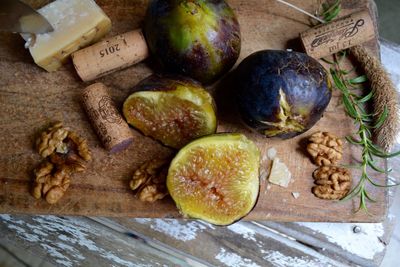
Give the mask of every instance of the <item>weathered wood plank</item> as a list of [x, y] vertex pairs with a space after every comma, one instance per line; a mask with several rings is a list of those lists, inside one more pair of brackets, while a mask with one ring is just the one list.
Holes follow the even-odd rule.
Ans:
[[[22, 260], [20, 256], [23, 253], [19, 252], [16, 252], [20, 255], [15, 255], [15, 253], [11, 251], [10, 246], [11, 245], [7, 244], [0, 243], [0, 266], [5, 267], [11, 266], [16, 267], [26, 267], [30, 266], [26, 263], [26, 261]], [[33, 263], [31, 266], [39, 266], [37, 265], [33, 265]]]
[[[137, 266], [156, 266], [163, 264], [170, 266], [288, 266], [295, 264], [299, 266], [345, 266], [340, 263], [330, 259], [297, 242], [264, 230], [255, 227], [249, 223], [240, 223], [227, 227], [215, 227], [204, 223], [195, 221], [185, 222], [175, 220], [147, 219], [125, 220], [121, 223], [117, 224], [109, 219], [95, 218], [96, 222], [83, 218], [67, 218], [51, 216], [20, 216], [0, 215], [0, 232], [7, 233], [0, 238], [0, 243], [12, 244], [37, 256], [37, 260], [45, 259], [48, 264], [54, 264], [58, 266], [76, 266], [88, 264], [92, 265]], [[101, 226], [97, 222], [107, 226]]]
[[[357, 265], [368, 266], [378, 266], [387, 242], [385, 235], [390, 230], [387, 224], [358, 224], [361, 228], [361, 237], [351, 236], [354, 224], [324, 224], [320, 223], [292, 224], [242, 222], [226, 227], [217, 227], [198, 221], [186, 221], [170, 219], [146, 219], [66, 218], [50, 216], [36, 216], [34, 217], [1, 215], [0, 231], [9, 233], [0, 239], [0, 243], [14, 244], [34, 253], [41, 259], [45, 255], [53, 263], [69, 266], [68, 261], [73, 261], [72, 266], [95, 260], [91, 257], [104, 257], [112, 263], [115, 258], [117, 266], [132, 251], [126, 240], [135, 248], [135, 263], [138, 257], [148, 260], [154, 259], [150, 251], [157, 251], [158, 256], [165, 254], [176, 257], [180, 264], [196, 266], [349, 266]], [[114, 251], [118, 251], [117, 256], [105, 256], [104, 251]], [[143, 245], [145, 253], [135, 245], [136, 241]], [[369, 257], [357, 247], [361, 243]], [[351, 255], [352, 249], [361, 253]], [[63, 249], [69, 246], [69, 250], [66, 254]], [[106, 263], [101, 260], [96, 259], [95, 262]], [[80, 254], [70, 253], [78, 250]], [[320, 229], [327, 228], [328, 233]], [[90, 244], [99, 247], [93, 249]], [[135, 238], [127, 239], [127, 235]], [[105, 225], [100, 228], [98, 223]], [[318, 228], [322, 233], [315, 232]], [[121, 242], [121, 236], [126, 242]]]
[[389, 219], [383, 223], [364, 223], [350, 224], [346, 223], [342, 224], [326, 223], [286, 223], [260, 222], [260, 224], [265, 226], [280, 233], [284, 233], [302, 243], [306, 244], [325, 256], [338, 260], [340, 262], [346, 262], [363, 266], [379, 266], [385, 253], [387, 244], [393, 231], [394, 221], [393, 217], [389, 217]]
[[147, 245], [140, 240], [130, 237], [87, 219], [82, 217], [69, 218], [52, 216], [22, 216], [0, 215], [0, 243], [9, 243], [21, 250], [25, 250], [37, 256], [38, 259], [45, 259], [50, 263], [60, 266], [79, 266], [84, 265], [113, 266], [186, 266], [189, 264], [183, 260]]
[[345, 266], [341, 263], [331, 259], [290, 238], [278, 234], [248, 222], [240, 222], [227, 227], [218, 227], [199, 221], [188, 221], [169, 219], [128, 219], [116, 218], [112, 219], [100, 218], [95, 218], [96, 221], [106, 224], [111, 227], [122, 229], [135, 235], [141, 235], [146, 238], [166, 244], [178, 250], [197, 258], [200, 258], [213, 266], [309, 266]]

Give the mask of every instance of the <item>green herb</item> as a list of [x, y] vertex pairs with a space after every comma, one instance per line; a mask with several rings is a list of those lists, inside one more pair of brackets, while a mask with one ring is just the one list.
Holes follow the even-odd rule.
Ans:
[[376, 159], [388, 158], [400, 155], [400, 151], [392, 154], [388, 154], [372, 142], [372, 129], [380, 126], [385, 121], [387, 114], [387, 109], [380, 115], [378, 120], [373, 125], [373, 120], [374, 114], [368, 113], [365, 108], [365, 104], [372, 98], [374, 94], [372, 90], [363, 96], [357, 94], [358, 89], [357, 85], [367, 81], [365, 75], [354, 78], [348, 78], [352, 71], [346, 71], [341, 68], [341, 60], [338, 60], [338, 55], [334, 55], [334, 64], [331, 64], [330, 73], [336, 88], [342, 92], [342, 100], [344, 108], [348, 116], [352, 118], [358, 126], [358, 130], [351, 136], [347, 136], [346, 139], [349, 143], [362, 147], [361, 160], [359, 167], [362, 171], [360, 179], [357, 184], [343, 200], [347, 200], [357, 196], [360, 196], [360, 205], [357, 211], [361, 209], [368, 211], [366, 204], [367, 200], [376, 202], [367, 191], [367, 183], [380, 187], [388, 187], [396, 185], [384, 185], [377, 183], [370, 173], [372, 171], [387, 174], [390, 170], [386, 171], [378, 166]]
[[[353, 73], [354, 69], [350, 70], [346, 70], [341, 67], [342, 60], [347, 56], [346, 50], [333, 55], [333, 61], [327, 60], [323, 60], [330, 65], [330, 73], [334, 84], [337, 89], [341, 91], [342, 95], [342, 100], [345, 111], [354, 121], [358, 126], [358, 130], [352, 135], [346, 137], [347, 142], [362, 147], [361, 157], [361, 161], [357, 167], [362, 170], [361, 176], [357, 184], [348, 194], [343, 200], [351, 199], [358, 196], [360, 199], [360, 205], [356, 212], [362, 209], [368, 213], [367, 201], [376, 202], [367, 191], [368, 183], [378, 187], [387, 187], [399, 185], [397, 184], [392, 185], [380, 184], [372, 177], [371, 172], [386, 174], [392, 170], [384, 170], [378, 166], [377, 159], [384, 159], [400, 155], [400, 151], [392, 154], [387, 153], [372, 142], [372, 130], [381, 126], [384, 122], [388, 114], [387, 108], [384, 111], [374, 123], [375, 114], [368, 113], [365, 107], [374, 96], [374, 91], [370, 90], [367, 94], [360, 96], [357, 92], [360, 90], [359, 85], [368, 81], [367, 77], [364, 75], [353, 78], [348, 77]], [[322, 4], [323, 12], [319, 15], [327, 22], [336, 18], [341, 9], [340, 0], [336, 0], [332, 5]]]
[[341, 10], [341, 1], [339, 0], [337, 0], [331, 5], [327, 3], [322, 3], [322, 14], [320, 14], [320, 18], [321, 16], [325, 22], [329, 22], [336, 18], [340, 12]]

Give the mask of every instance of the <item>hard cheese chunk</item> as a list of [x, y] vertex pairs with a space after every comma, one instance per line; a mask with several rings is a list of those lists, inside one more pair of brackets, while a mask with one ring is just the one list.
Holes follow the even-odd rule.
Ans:
[[58, 69], [71, 53], [96, 41], [108, 33], [111, 27], [111, 21], [96, 3], [92, 0], [57, 0], [49, 4], [37, 11], [44, 16], [54, 28], [54, 32], [37, 35], [34, 45], [30, 48], [30, 52], [36, 64], [50, 72]]
[[289, 183], [291, 179], [291, 174], [289, 170], [286, 165], [282, 162], [281, 162], [279, 158], [275, 157], [273, 161], [271, 170], [269, 178], [269, 182], [283, 187], [288, 187]]

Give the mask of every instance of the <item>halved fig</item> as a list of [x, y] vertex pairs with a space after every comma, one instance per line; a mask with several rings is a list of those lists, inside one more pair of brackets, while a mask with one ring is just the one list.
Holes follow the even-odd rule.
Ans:
[[175, 76], [174, 77], [168, 76], [152, 75], [137, 85], [134, 89], [135, 93], [131, 94], [125, 101], [123, 107], [123, 113], [128, 123], [139, 130], [147, 136], [150, 136], [168, 146], [178, 149], [185, 145], [189, 142], [199, 137], [215, 133], [217, 125], [214, 102], [212, 96], [197, 82], [191, 79]]
[[253, 142], [241, 134], [215, 134], [193, 141], [180, 150], [171, 163], [167, 178], [167, 188], [178, 208], [184, 216], [200, 219], [216, 225], [229, 225], [247, 215], [256, 204], [259, 192], [259, 174], [260, 152]]

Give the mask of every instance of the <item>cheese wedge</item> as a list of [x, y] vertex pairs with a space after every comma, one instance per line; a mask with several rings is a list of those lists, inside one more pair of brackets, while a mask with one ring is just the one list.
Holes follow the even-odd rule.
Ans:
[[275, 157], [273, 161], [271, 170], [269, 178], [269, 182], [273, 184], [274, 184], [287, 188], [291, 179], [291, 174], [287, 166], [282, 162], [281, 162], [279, 158]]
[[66, 60], [72, 53], [83, 47], [90, 45], [98, 40], [110, 31], [111, 27], [111, 21], [94, 0], [57, 0], [49, 4], [37, 11], [44, 16], [54, 28], [54, 32], [36, 35], [33, 45], [29, 49], [35, 63], [49, 72], [57, 70]]

